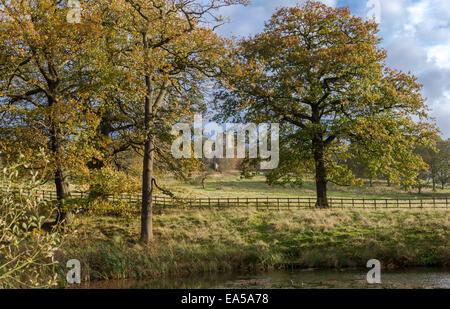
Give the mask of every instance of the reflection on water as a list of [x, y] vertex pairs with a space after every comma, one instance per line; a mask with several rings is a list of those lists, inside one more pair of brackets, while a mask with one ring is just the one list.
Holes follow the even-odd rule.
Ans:
[[366, 281], [367, 270], [363, 269], [357, 270], [308, 270], [278, 271], [263, 273], [228, 273], [195, 275], [180, 277], [167, 277], [149, 280], [118, 280], [100, 281], [83, 284], [81, 288], [104, 288], [121, 289], [125, 288], [132, 289], [140, 288], [151, 289], [175, 289], [218, 288], [339, 288], [450, 288], [450, 269], [421, 268], [382, 271], [381, 276], [382, 285], [369, 285]]

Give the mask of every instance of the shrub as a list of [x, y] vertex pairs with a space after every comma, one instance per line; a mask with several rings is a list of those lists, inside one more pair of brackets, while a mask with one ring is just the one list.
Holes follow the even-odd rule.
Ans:
[[137, 203], [132, 203], [126, 200], [113, 200], [105, 198], [98, 197], [94, 198], [79, 198], [67, 200], [64, 205], [64, 209], [67, 213], [78, 214], [84, 214], [100, 216], [132, 217], [136, 216], [139, 210]]
[[133, 178], [122, 172], [109, 167], [104, 167], [104, 168], [96, 170], [91, 171], [90, 176], [89, 185], [90, 183], [90, 196], [94, 198], [100, 197], [115, 196], [119, 195], [123, 193], [130, 193], [135, 192], [139, 189], [139, 185], [137, 183]]
[[50, 231], [44, 231], [43, 226], [55, 210], [49, 208], [35, 189], [38, 182], [36, 173], [25, 183], [17, 182], [19, 164], [11, 167], [5, 167], [1, 173], [2, 180], [7, 186], [0, 191], [0, 288], [10, 288], [49, 287], [57, 285], [57, 275], [55, 267], [57, 263], [54, 257], [62, 239], [61, 233], [55, 228]]
[[102, 199], [89, 200], [88, 213], [99, 216], [107, 216], [130, 217], [134, 217], [138, 211], [138, 207], [132, 204], [125, 201], [113, 201]]

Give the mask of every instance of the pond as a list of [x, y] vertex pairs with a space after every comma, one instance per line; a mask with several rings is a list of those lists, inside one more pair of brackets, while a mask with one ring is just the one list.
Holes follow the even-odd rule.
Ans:
[[232, 289], [297, 288], [450, 288], [450, 269], [432, 268], [411, 268], [396, 270], [381, 270], [381, 284], [367, 284], [366, 279], [367, 269], [336, 270], [305, 270], [277, 271], [258, 273], [227, 273], [195, 275], [179, 277], [167, 277], [149, 280], [119, 280], [97, 281], [83, 284], [78, 287], [85, 288], [132, 289], [176, 289], [219, 288]]

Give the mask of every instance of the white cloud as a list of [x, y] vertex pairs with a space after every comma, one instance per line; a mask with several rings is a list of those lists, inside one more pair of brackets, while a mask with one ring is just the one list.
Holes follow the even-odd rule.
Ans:
[[388, 57], [387, 61], [390, 66], [406, 71], [410, 71], [419, 78], [419, 82], [424, 84], [423, 95], [428, 99], [427, 103], [431, 109], [431, 115], [435, 118], [445, 137], [450, 137], [450, 95], [450, 1], [444, 0], [427, 1], [423, 0], [418, 1], [398, 0], [382, 0], [382, 22], [380, 26], [382, 34], [385, 40], [384, 45], [388, 52]]
[[450, 43], [446, 44], [436, 45], [435, 46], [429, 47], [427, 49], [428, 58], [427, 59], [428, 62], [433, 62], [438, 66], [441, 68], [445, 68], [450, 69]]
[[424, 1], [425, 2], [419, 2], [407, 8], [407, 11], [409, 15], [409, 20], [410, 22], [405, 26], [417, 25], [425, 21], [426, 19], [426, 11], [427, 11], [429, 7], [429, 3]]
[[[220, 11], [221, 15], [230, 18], [230, 23], [220, 28], [219, 33], [229, 36], [241, 36], [245, 37], [249, 35], [254, 34], [263, 30], [265, 22], [269, 20], [277, 8], [284, 7], [292, 7], [305, 2], [305, 0], [252, 0], [251, 5], [245, 8], [241, 6], [226, 7]], [[322, 0], [321, 2], [329, 6], [336, 7], [337, 3], [337, 0]]]
[[320, 2], [322, 2], [327, 5], [332, 7], [335, 8], [337, 4], [337, 0], [323, 0]]
[[450, 91], [446, 92], [445, 92], [443, 96], [437, 101], [436, 100], [432, 106], [432, 109], [431, 116], [436, 119], [437, 122], [441, 130], [444, 134], [444, 138], [449, 138], [450, 136], [447, 132], [450, 132], [450, 121], [447, 120], [450, 119]]
[[[419, 82], [424, 85], [423, 95], [428, 98], [427, 103], [432, 110], [431, 114], [436, 117], [438, 124], [446, 137], [450, 137], [450, 81], [450, 0], [379, 0], [381, 5], [380, 34], [384, 38], [383, 45], [388, 53], [387, 65], [407, 72], [410, 71], [419, 78]], [[225, 35], [247, 36], [262, 31], [265, 22], [269, 20], [277, 7], [292, 6], [303, 3], [305, 0], [252, 0], [252, 5], [246, 8], [240, 7], [228, 8], [223, 11], [223, 15], [231, 17], [231, 23], [223, 27], [219, 32]], [[323, 0], [323, 2], [334, 7], [339, 6], [349, 6], [353, 13], [358, 12], [365, 19], [369, 0]]]

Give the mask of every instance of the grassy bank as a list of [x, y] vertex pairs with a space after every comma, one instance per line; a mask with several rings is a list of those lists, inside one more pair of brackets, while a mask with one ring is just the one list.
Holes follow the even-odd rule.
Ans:
[[371, 211], [353, 210], [305, 210], [274, 212], [250, 210], [229, 209], [225, 210], [198, 210], [194, 211], [172, 210], [156, 215], [154, 222], [155, 243], [145, 248], [138, 243], [139, 219], [133, 218], [78, 216], [71, 225], [76, 230], [64, 245], [64, 253], [58, 258], [62, 261], [74, 258], [81, 260], [83, 280], [115, 278], [143, 278], [194, 273], [239, 270], [266, 270], [291, 267], [316, 268], [364, 267], [368, 259], [375, 258], [380, 260], [383, 267], [434, 266], [448, 266], [450, 261], [449, 234], [450, 218], [448, 211], [400, 210]]

